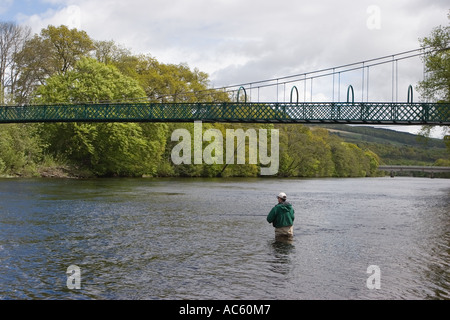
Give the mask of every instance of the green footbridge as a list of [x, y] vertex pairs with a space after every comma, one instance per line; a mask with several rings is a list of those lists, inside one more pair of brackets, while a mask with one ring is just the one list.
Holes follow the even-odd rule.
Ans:
[[296, 103], [213, 102], [209, 103], [126, 103], [51, 105], [0, 106], [0, 123], [58, 122], [191, 122], [195, 121], [212, 122], [285, 123], [334, 123], [357, 124], [436, 125], [450, 125], [450, 103], [386, 103], [356, 102]]

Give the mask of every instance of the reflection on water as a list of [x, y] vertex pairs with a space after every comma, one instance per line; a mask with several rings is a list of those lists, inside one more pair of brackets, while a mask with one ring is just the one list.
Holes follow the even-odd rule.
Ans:
[[[365, 179], [178, 179], [0, 180], [0, 299], [440, 299], [450, 299], [450, 185], [447, 179], [394, 178]], [[294, 238], [290, 241], [275, 240], [273, 227], [264, 219], [274, 204], [275, 195], [281, 191], [286, 192], [295, 209]], [[366, 285], [368, 265], [378, 265], [381, 270], [381, 290], [369, 290]], [[66, 270], [72, 264], [81, 268], [81, 290], [68, 290]]]
[[283, 238], [278, 238], [271, 243], [273, 250], [273, 257], [270, 270], [275, 273], [278, 273], [284, 275], [289, 275], [292, 268], [292, 260], [290, 256], [295, 250], [295, 247], [293, 243], [293, 239]]

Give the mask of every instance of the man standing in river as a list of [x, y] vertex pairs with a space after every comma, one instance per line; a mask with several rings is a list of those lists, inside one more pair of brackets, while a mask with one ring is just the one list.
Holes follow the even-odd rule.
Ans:
[[267, 222], [272, 223], [275, 229], [275, 239], [292, 239], [293, 235], [294, 210], [291, 204], [286, 201], [287, 197], [285, 193], [282, 192], [277, 196], [278, 204], [272, 208], [270, 212], [267, 217]]

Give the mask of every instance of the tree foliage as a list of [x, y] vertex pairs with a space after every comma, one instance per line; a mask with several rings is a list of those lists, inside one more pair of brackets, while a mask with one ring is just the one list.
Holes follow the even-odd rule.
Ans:
[[420, 40], [421, 45], [428, 53], [424, 55], [423, 59], [426, 73], [425, 79], [419, 83], [418, 88], [423, 96], [428, 99], [434, 101], [441, 101], [450, 102], [450, 26], [438, 26], [432, 30], [431, 35]]
[[[144, 101], [157, 102], [205, 102], [230, 101], [228, 93], [210, 89], [208, 75], [185, 64], [164, 64], [149, 55], [135, 55], [129, 50], [111, 41], [94, 41], [86, 32], [61, 26], [49, 26], [33, 37], [23, 37], [13, 54], [8, 56], [15, 67], [15, 90], [10, 91], [10, 100], [17, 104], [35, 103], [44, 104], [100, 103]], [[13, 175], [38, 174], [41, 167], [47, 163], [54, 165], [62, 163], [96, 176], [169, 176], [198, 177], [259, 176], [261, 165], [249, 162], [250, 144], [245, 142], [245, 164], [227, 163], [226, 159], [221, 163], [184, 164], [176, 165], [172, 162], [171, 152], [177, 142], [171, 140], [171, 133], [176, 129], [184, 128], [193, 133], [194, 123], [56, 123], [44, 124], [0, 125], [0, 173]], [[374, 152], [344, 141], [320, 128], [311, 129], [300, 124], [247, 124], [203, 123], [203, 132], [209, 129], [216, 129], [226, 138], [227, 129], [279, 129], [280, 155], [278, 176], [315, 177], [375, 176], [380, 159]], [[202, 150], [209, 145], [210, 141], [202, 141]], [[271, 110], [267, 111], [283, 115], [283, 110]], [[228, 116], [231, 110], [222, 109], [223, 115]]]
[[311, 129], [301, 125], [279, 125], [280, 131], [280, 175], [285, 176], [316, 177], [341, 177], [372, 176], [376, 175], [379, 160], [375, 154], [369, 150], [363, 150], [354, 144], [345, 142], [338, 137], [329, 135], [327, 130], [319, 128]]
[[137, 98], [141, 98], [145, 97], [145, 93], [139, 85], [136, 80], [121, 74], [115, 67], [105, 65], [91, 58], [81, 58], [71, 70], [64, 73], [56, 73], [51, 77], [47, 79], [45, 85], [40, 86], [36, 91], [35, 97], [34, 101], [39, 104], [50, 103], [61, 103], [65, 104], [76, 103], [97, 103], [114, 101], [123, 102], [132, 102]]
[[22, 50], [25, 43], [29, 38], [32, 30], [28, 27], [20, 26], [11, 22], [0, 22], [0, 105], [12, 103], [16, 92], [17, 82], [19, 75], [19, 69], [20, 65], [17, 59], [17, 55]]
[[[48, 151], [54, 154], [62, 154], [69, 160], [92, 171], [97, 176], [140, 176], [144, 174], [154, 174], [159, 159], [163, 151], [164, 142], [159, 131], [165, 132], [165, 126], [161, 124], [111, 123], [92, 124], [88, 123], [60, 123], [56, 124], [43, 124], [40, 129], [41, 135], [49, 146]], [[38, 88], [36, 94], [36, 103], [69, 103], [115, 101], [124, 102], [145, 96], [144, 92], [135, 80], [121, 74], [115, 67], [105, 65], [91, 58], [83, 58], [75, 64], [73, 69], [63, 74], [57, 73], [46, 81], [46, 84]]]
[[[450, 26], [438, 26], [432, 30], [431, 35], [420, 40], [422, 47], [428, 52], [423, 59], [426, 72], [426, 76], [424, 80], [420, 82], [417, 88], [426, 99], [439, 102], [450, 102]], [[450, 136], [447, 135], [444, 140], [450, 154]], [[430, 127], [425, 126], [422, 131], [425, 135], [429, 135], [430, 131]], [[450, 129], [450, 127], [447, 127], [447, 134]], [[450, 21], [450, 10], [448, 16]]]
[[42, 141], [36, 131], [35, 126], [28, 124], [2, 124], [0, 128], [0, 174], [13, 175], [20, 175], [32, 176], [37, 174], [37, 168], [42, 159], [43, 155], [42, 151], [44, 146]]
[[147, 55], [123, 55], [117, 59], [113, 63], [122, 73], [136, 79], [144, 90], [148, 99], [152, 102], [196, 102], [227, 101], [228, 96], [222, 92], [208, 89], [208, 75], [196, 69], [192, 70], [185, 64], [162, 64], [152, 57]]
[[16, 58], [17, 62], [20, 67], [20, 76], [18, 80], [18, 89], [16, 93], [16, 102], [21, 103], [29, 103], [33, 95], [34, 90], [39, 86], [45, 84], [47, 79], [56, 74], [64, 74], [73, 68], [78, 60], [89, 55], [94, 48], [93, 40], [89, 37], [85, 31], [79, 31], [76, 29], [70, 29], [63, 25], [58, 27], [49, 26], [41, 31], [41, 33], [26, 41], [22, 50], [17, 54]]

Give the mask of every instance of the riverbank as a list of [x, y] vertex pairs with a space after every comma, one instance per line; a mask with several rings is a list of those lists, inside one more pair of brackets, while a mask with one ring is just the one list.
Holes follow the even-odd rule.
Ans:
[[96, 176], [88, 171], [70, 167], [68, 166], [59, 166], [55, 167], [45, 167], [38, 170], [38, 177], [45, 178], [57, 178], [76, 179], [93, 178]]
[[[83, 179], [106, 178], [133, 178], [129, 176], [121, 176], [105, 177], [97, 176], [89, 170], [79, 168], [67, 165], [57, 165], [55, 166], [45, 166], [38, 168], [34, 173], [16, 174], [14, 175], [0, 174], [0, 178], [7, 179], [33, 178], [52, 179]], [[431, 177], [431, 174], [427, 172], [410, 172], [406, 171], [402, 172], [397, 172], [393, 175], [389, 171], [378, 170], [375, 175], [370, 177], [389, 177], [387, 176], [395, 177], [422, 177], [437, 178], [450, 179], [450, 173], [434, 173]], [[218, 178], [277, 178], [365, 178], [355, 176], [345, 177], [317, 176], [311, 177], [307, 176], [293, 176], [289, 177], [271, 176], [270, 177], [266, 176], [263, 177], [259, 176], [228, 176], [226, 177], [215, 177]], [[137, 178], [210, 178], [212, 177], [200, 176], [166, 176], [168, 175], [161, 176], [143, 175]]]
[[35, 170], [36, 171], [20, 173], [12, 174], [0, 174], [0, 178], [6, 178], [10, 179], [21, 178], [45, 178], [68, 179], [79, 179], [96, 178], [96, 176], [90, 171], [77, 168], [65, 165], [60, 165], [56, 166], [50, 166], [40, 167]]

